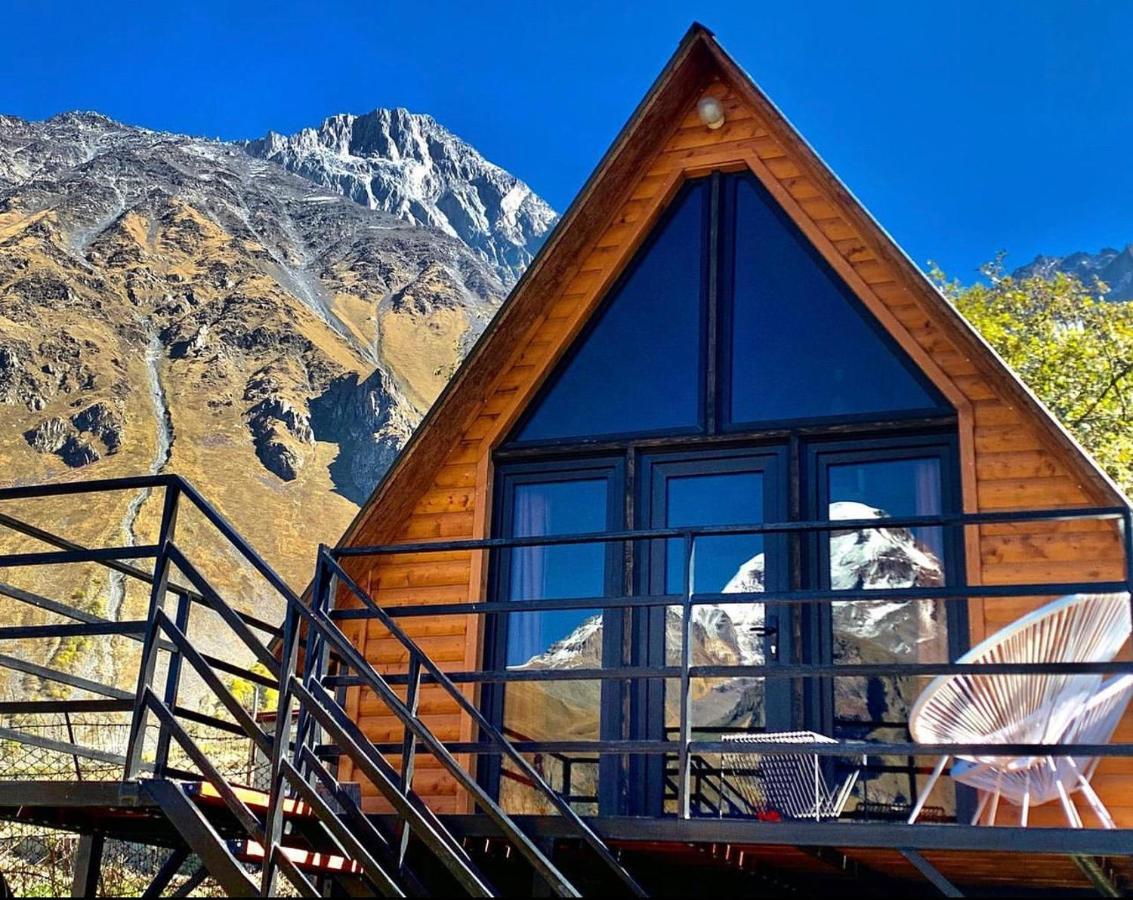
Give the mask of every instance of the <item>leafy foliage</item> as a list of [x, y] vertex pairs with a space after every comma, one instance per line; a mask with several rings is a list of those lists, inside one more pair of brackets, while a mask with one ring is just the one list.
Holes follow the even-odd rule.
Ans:
[[945, 278], [938, 268], [933, 270], [932, 277], [961, 312], [1128, 493], [1133, 492], [1133, 302], [1108, 302], [1103, 298], [1108, 289], [1100, 280], [1089, 286], [1075, 277], [1060, 273], [1049, 279], [1037, 276], [1016, 279], [1004, 272], [1001, 256], [983, 268], [987, 282], [966, 287]]

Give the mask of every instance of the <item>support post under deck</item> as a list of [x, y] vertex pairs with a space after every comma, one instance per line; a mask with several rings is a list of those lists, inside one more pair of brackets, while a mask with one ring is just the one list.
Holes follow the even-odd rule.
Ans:
[[104, 836], [99, 833], [81, 835], [74, 859], [72, 896], [78, 898], [93, 898], [97, 896], [104, 846]]

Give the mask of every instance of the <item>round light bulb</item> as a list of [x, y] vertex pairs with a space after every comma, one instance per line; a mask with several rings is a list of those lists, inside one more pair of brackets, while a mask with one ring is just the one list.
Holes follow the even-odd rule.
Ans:
[[699, 118], [703, 124], [712, 130], [720, 129], [725, 121], [725, 114], [722, 104], [715, 96], [706, 95], [699, 100], [697, 107]]

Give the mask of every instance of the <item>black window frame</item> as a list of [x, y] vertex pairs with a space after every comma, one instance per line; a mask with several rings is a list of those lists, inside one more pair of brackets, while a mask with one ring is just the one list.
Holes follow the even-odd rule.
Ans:
[[[588, 455], [582, 458], [549, 459], [513, 464], [503, 463], [497, 466], [493, 499], [492, 537], [506, 538], [514, 535], [514, 496], [517, 485], [586, 481], [603, 478], [607, 480], [606, 531], [623, 531], [625, 519], [626, 474], [623, 457], [608, 454]], [[501, 671], [507, 668], [508, 629], [510, 613], [495, 613], [485, 617], [482, 662], [483, 669]], [[623, 685], [608, 680], [602, 682], [599, 704], [599, 736], [605, 740], [620, 735]], [[512, 550], [503, 549], [490, 553], [488, 588], [492, 602], [505, 602], [509, 599]], [[624, 634], [626, 612], [622, 610], [603, 610], [603, 668], [621, 664], [621, 645], [612, 636]], [[604, 596], [620, 596], [624, 589], [624, 558], [619, 544], [613, 542], [605, 544]], [[599, 810], [611, 809], [620, 780], [616, 757], [602, 756], [599, 761]], [[487, 683], [482, 687], [480, 702], [482, 709], [492, 722], [504, 727], [506, 683]], [[502, 758], [493, 754], [478, 760], [479, 779], [492, 796], [499, 796]]]

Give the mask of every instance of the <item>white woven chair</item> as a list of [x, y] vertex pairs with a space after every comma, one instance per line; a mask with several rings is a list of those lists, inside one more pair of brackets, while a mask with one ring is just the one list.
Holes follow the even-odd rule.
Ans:
[[[909, 716], [910, 734], [919, 743], [1100, 744], [1109, 741], [1133, 694], [1133, 676], [1116, 677], [1103, 685], [1102, 675], [1047, 672], [1032, 674], [948, 675], [935, 678], [919, 697]], [[1043, 606], [989, 637], [957, 661], [971, 664], [1095, 662], [1110, 662], [1129, 638], [1131, 630], [1129, 594], [1074, 594]], [[1112, 819], [1090, 784], [1098, 760], [1050, 755], [1027, 757], [959, 755], [951, 773], [953, 779], [984, 791], [972, 824], [978, 823], [987, 809], [986, 823], [993, 825], [1001, 796], [1021, 807], [1021, 823], [1026, 824], [1030, 807], [1058, 798], [1071, 827], [1081, 827], [1082, 823], [1068, 795], [1080, 789], [1105, 827], [1113, 827]], [[952, 756], [939, 759], [908, 820], [914, 822]]]
[[779, 752], [763, 753], [759, 746], [768, 743], [839, 743], [829, 737], [809, 731], [742, 734], [725, 735], [723, 740], [737, 747], [722, 754], [721, 769], [732, 773], [732, 783], [751, 808], [759, 815], [772, 813], [790, 819], [831, 819], [840, 817], [861, 770], [854, 768], [840, 784], [831, 785], [826, 780], [819, 755], [812, 752], [785, 753]]

